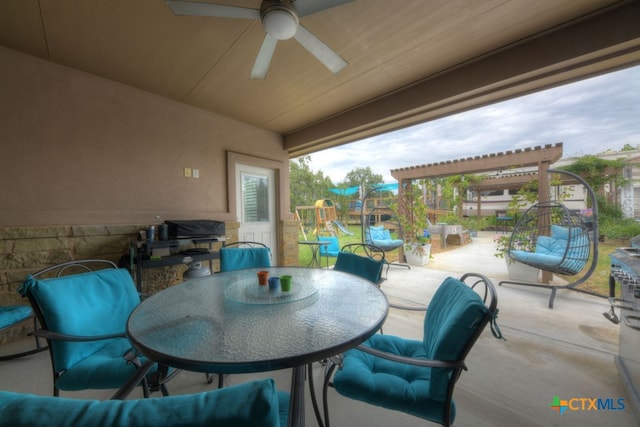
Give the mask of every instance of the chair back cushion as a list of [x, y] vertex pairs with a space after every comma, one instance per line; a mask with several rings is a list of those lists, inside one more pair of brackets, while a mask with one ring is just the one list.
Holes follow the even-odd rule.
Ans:
[[371, 240], [375, 241], [376, 240], [380, 241], [389, 240], [391, 239], [391, 236], [389, 230], [385, 229], [384, 226], [370, 226], [369, 229]]
[[[21, 289], [21, 293], [29, 292], [39, 305], [48, 330], [70, 335], [89, 336], [126, 333], [126, 323], [131, 312], [139, 303], [140, 299], [130, 274], [125, 269], [106, 269], [61, 277], [42, 279], [27, 278]], [[75, 342], [52, 341], [51, 350], [56, 372], [70, 368], [81, 360], [110, 344], [110, 339], [101, 341]]]
[[[424, 343], [426, 356], [431, 359], [450, 361], [456, 361], [465, 357], [464, 352], [477, 329], [482, 323], [482, 319], [488, 314], [488, 309], [478, 294], [466, 284], [456, 279], [449, 277], [439, 287], [429, 304], [424, 324]], [[451, 372], [450, 369], [433, 368], [431, 373], [430, 394], [436, 400], [444, 401]]]
[[154, 426], [221, 426], [248, 427], [259, 426], [274, 427], [286, 425], [286, 415], [282, 421], [279, 406], [284, 408], [288, 401], [279, 402], [280, 397], [286, 400], [287, 394], [277, 392], [273, 379], [266, 379], [202, 393], [142, 399], [103, 401], [40, 396], [0, 391], [0, 426], [25, 427], [45, 424], [49, 426], [135, 426], [139, 427]]
[[346, 272], [357, 275], [371, 281], [375, 284], [379, 283], [381, 278], [383, 266], [383, 262], [381, 261], [347, 252], [339, 252], [334, 268], [336, 270]]
[[565, 258], [576, 260], [579, 260], [588, 258], [590, 251], [590, 242], [588, 233], [582, 227], [572, 227], [570, 228], [553, 225], [551, 227], [552, 233], [552, 237], [556, 239], [560, 239], [565, 241], [564, 247], [567, 247], [567, 252]]
[[265, 268], [270, 267], [271, 263], [268, 249], [263, 247], [243, 248], [228, 248], [222, 247], [219, 252], [220, 260], [220, 271], [230, 271], [248, 268]]

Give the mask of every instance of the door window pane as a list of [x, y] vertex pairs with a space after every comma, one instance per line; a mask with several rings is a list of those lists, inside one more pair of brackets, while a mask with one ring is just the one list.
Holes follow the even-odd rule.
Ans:
[[243, 222], [269, 222], [269, 196], [268, 192], [269, 186], [268, 177], [248, 174], [242, 174], [242, 182]]

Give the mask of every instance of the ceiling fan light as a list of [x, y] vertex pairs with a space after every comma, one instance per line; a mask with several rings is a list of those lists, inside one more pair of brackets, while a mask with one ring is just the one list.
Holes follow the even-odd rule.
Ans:
[[298, 26], [298, 18], [288, 10], [284, 9], [272, 9], [265, 13], [262, 19], [265, 30], [270, 36], [278, 40], [286, 40], [292, 38], [296, 33]]

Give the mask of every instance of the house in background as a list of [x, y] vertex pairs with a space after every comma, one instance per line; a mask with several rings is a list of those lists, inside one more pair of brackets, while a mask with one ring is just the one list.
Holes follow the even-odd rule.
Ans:
[[[629, 184], [623, 188], [616, 188], [611, 184], [605, 184], [601, 191], [608, 201], [617, 204], [622, 210], [625, 217], [640, 220], [640, 149], [620, 151], [610, 150], [593, 155], [605, 160], [624, 160], [626, 165], [623, 171], [625, 178], [629, 179]], [[494, 216], [496, 211], [503, 211], [508, 209], [510, 203], [518, 193], [521, 183], [537, 179], [537, 169], [533, 167], [511, 169], [507, 171], [495, 171], [485, 174], [487, 181], [504, 179], [510, 177], [519, 177], [520, 185], [480, 191], [482, 216]], [[577, 211], [587, 208], [587, 196], [586, 191], [582, 185], [559, 185], [552, 188], [552, 199], [560, 199], [570, 210]], [[475, 217], [478, 204], [478, 190], [467, 190], [466, 198], [463, 204], [463, 215]], [[578, 157], [567, 157], [561, 159], [552, 165], [553, 168], [560, 168], [576, 161]], [[520, 210], [526, 210], [525, 206]]]
[[[0, 304], [19, 301], [15, 290], [27, 274], [51, 264], [72, 259], [97, 257], [118, 260], [146, 226], [176, 219], [211, 219], [225, 222], [230, 239], [268, 235], [277, 264], [297, 264], [297, 228], [289, 202], [288, 162], [291, 158], [517, 96], [640, 63], [640, 2], [607, 0], [481, 2], [475, 0], [388, 2], [346, 1], [337, 6], [302, 18], [301, 23], [343, 57], [349, 65], [335, 75], [293, 40], [279, 42], [265, 80], [248, 78], [265, 31], [257, 20], [174, 15], [164, 1], [7, 0], [0, 3], [0, 178], [2, 185], [0, 212]], [[251, 221], [244, 221], [243, 182], [269, 182], [267, 229], [253, 229]], [[179, 272], [164, 271], [144, 280], [148, 292], [179, 281]], [[245, 0], [243, 7], [259, 8], [258, 0]]]

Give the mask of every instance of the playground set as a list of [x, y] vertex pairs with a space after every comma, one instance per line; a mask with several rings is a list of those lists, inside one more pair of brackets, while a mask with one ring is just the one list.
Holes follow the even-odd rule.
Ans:
[[315, 206], [296, 206], [296, 219], [299, 221], [300, 227], [304, 240], [308, 240], [308, 234], [312, 233], [316, 236], [326, 236], [337, 237], [340, 232], [346, 235], [354, 235], [337, 217], [337, 213], [335, 205], [333, 201], [329, 199], [321, 199], [316, 201]]

